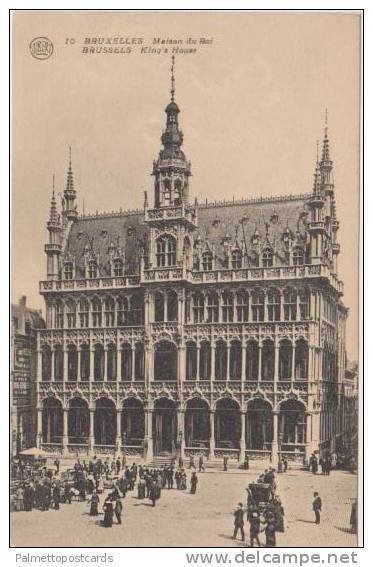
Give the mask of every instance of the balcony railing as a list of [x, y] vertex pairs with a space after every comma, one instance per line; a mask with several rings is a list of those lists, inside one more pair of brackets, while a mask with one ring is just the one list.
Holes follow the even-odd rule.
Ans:
[[87, 278], [83, 279], [63, 280], [54, 281], [54, 280], [41, 281], [39, 287], [40, 293], [60, 291], [80, 291], [92, 289], [118, 289], [138, 287], [140, 283], [140, 276], [134, 275], [128, 275], [130, 276], [116, 277], [106, 277], [89, 279]]

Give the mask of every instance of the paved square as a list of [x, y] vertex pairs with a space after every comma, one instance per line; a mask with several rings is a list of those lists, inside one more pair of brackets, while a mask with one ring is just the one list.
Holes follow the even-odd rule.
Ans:
[[[248, 472], [233, 470], [226, 472], [207, 471], [198, 475], [199, 480], [197, 494], [193, 496], [188, 492], [164, 489], [156, 507], [152, 508], [148, 500], [137, 500], [137, 491], [127, 493], [124, 503], [122, 526], [113, 525], [112, 529], [101, 527], [100, 522], [103, 516], [89, 517], [87, 503], [62, 504], [59, 511], [48, 511], [16, 512], [11, 514], [12, 546], [102, 546], [106, 547], [117, 546], [123, 547], [130, 546], [242, 546], [241, 542], [232, 540], [233, 509], [239, 501], [246, 503], [246, 485], [258, 477], [258, 470]], [[330, 477], [299, 471], [290, 471], [277, 478], [278, 488], [285, 510], [285, 533], [277, 535], [277, 546], [297, 546], [312, 547], [339, 546], [348, 547], [357, 545], [357, 537], [350, 532], [351, 497], [357, 496], [357, 477], [345, 471], [332, 471]], [[315, 526], [311, 507], [313, 491], [319, 491], [323, 501], [321, 525]], [[264, 533], [260, 541], [264, 543]]]

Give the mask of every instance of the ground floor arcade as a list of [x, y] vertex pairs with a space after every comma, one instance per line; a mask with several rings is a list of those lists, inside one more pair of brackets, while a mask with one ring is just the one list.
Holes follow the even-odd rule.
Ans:
[[110, 397], [100, 397], [91, 408], [84, 398], [73, 397], [65, 408], [57, 397], [49, 397], [42, 401], [38, 410], [38, 446], [50, 452], [91, 454], [123, 452], [150, 460], [158, 455], [185, 456], [202, 453], [208, 458], [213, 459], [227, 455], [242, 462], [247, 454], [253, 458], [265, 458], [277, 461], [279, 453], [286, 454], [289, 458], [300, 461], [318, 447], [320, 428], [319, 412], [307, 412], [305, 405], [299, 400], [288, 399], [281, 402], [275, 410], [269, 402], [261, 398], [253, 398], [243, 409], [234, 398], [220, 398], [212, 409], [204, 398], [190, 398], [181, 409], [172, 399], [164, 397], [156, 399], [151, 406], [134, 397], [126, 398], [118, 408]]

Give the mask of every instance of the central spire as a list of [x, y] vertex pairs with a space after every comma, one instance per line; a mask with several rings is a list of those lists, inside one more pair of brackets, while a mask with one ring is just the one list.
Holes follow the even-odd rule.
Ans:
[[175, 58], [173, 54], [172, 58], [171, 73], [171, 101], [174, 102], [175, 86], [174, 68]]

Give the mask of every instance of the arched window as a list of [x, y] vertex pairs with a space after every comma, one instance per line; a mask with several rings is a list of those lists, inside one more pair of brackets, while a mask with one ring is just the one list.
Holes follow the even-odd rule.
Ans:
[[257, 341], [250, 341], [247, 343], [246, 364], [246, 380], [251, 381], [258, 381], [259, 356], [259, 347]]
[[202, 254], [202, 267], [203, 271], [208, 271], [212, 270], [213, 257], [211, 252], [207, 251]]
[[90, 373], [90, 352], [89, 347], [86, 343], [81, 345], [80, 358], [80, 368], [81, 380], [84, 381], [89, 381]]
[[308, 290], [301, 290], [299, 294], [299, 301], [300, 317], [302, 320], [305, 319], [309, 319], [309, 294]]
[[70, 344], [68, 348], [68, 380], [69, 382], [73, 382], [77, 381], [78, 361], [78, 355], [77, 350], [75, 345]]
[[273, 381], [274, 377], [274, 362], [275, 352], [274, 345], [273, 341], [268, 339], [263, 342], [262, 351], [262, 381]]
[[215, 374], [216, 380], [226, 380], [227, 376], [227, 344], [223, 341], [219, 340], [216, 344], [215, 357]]
[[88, 278], [91, 279], [97, 278], [97, 261], [94, 259], [88, 261]]
[[144, 378], [144, 348], [142, 344], [140, 343], [136, 343], [135, 350], [135, 380], [143, 380]]
[[174, 237], [164, 235], [157, 239], [156, 248], [157, 249], [156, 253], [157, 267], [166, 267], [175, 266], [176, 262], [176, 243]]
[[209, 380], [211, 375], [211, 348], [210, 343], [206, 341], [202, 341], [200, 348], [200, 365], [199, 369], [200, 373], [200, 380]]
[[218, 322], [219, 318], [219, 300], [218, 296], [216, 292], [211, 292], [208, 294], [207, 303], [207, 322], [210, 323], [214, 322]]
[[63, 328], [64, 326], [64, 307], [62, 302], [58, 300], [55, 305], [55, 327], [58, 328]]
[[176, 179], [174, 183], [174, 201], [175, 205], [180, 205], [182, 201], [182, 182], [180, 179]]
[[123, 381], [127, 381], [131, 380], [132, 374], [132, 349], [130, 344], [125, 343], [122, 345], [121, 356], [121, 378]]
[[92, 301], [92, 323], [93, 327], [101, 327], [102, 325], [102, 307], [101, 300], [98, 298], [94, 298]]
[[183, 255], [186, 266], [188, 270], [191, 266], [192, 254], [191, 245], [190, 241], [188, 237], [185, 237], [184, 240], [183, 251]]
[[233, 304], [233, 294], [232, 292], [224, 291], [222, 295], [222, 312], [223, 322], [232, 322], [233, 320], [234, 311]]
[[105, 300], [105, 325], [108, 327], [113, 327], [115, 324], [115, 302], [113, 298], [109, 297], [108, 296]]
[[293, 265], [297, 266], [298, 265], [303, 265], [304, 263], [304, 251], [302, 248], [298, 247], [295, 247], [293, 251]]
[[63, 381], [63, 369], [64, 371], [63, 364], [63, 353], [62, 346], [60, 345], [56, 345], [54, 351], [54, 369], [55, 381]]
[[80, 328], [84, 328], [89, 326], [89, 304], [87, 299], [83, 298], [79, 300], [79, 310]]
[[70, 300], [67, 304], [67, 326], [69, 329], [77, 327], [76, 326], [76, 304], [74, 301]]
[[264, 319], [264, 295], [262, 291], [257, 289], [252, 292], [252, 299], [251, 303], [252, 313], [252, 319], [254, 322], [263, 321]]
[[103, 346], [100, 344], [96, 344], [94, 348], [94, 380], [97, 381], [103, 381], [104, 377], [105, 358], [105, 354]]
[[47, 345], [45, 345], [42, 350], [42, 381], [50, 381], [51, 379], [52, 358], [51, 351], [50, 347]]
[[266, 268], [274, 266], [273, 265], [273, 252], [271, 248], [265, 248], [262, 255], [262, 266]]
[[73, 278], [73, 263], [70, 261], [66, 261], [64, 264], [64, 279], [67, 280], [72, 280]]
[[237, 303], [236, 307], [237, 315], [237, 321], [240, 322], [247, 322], [249, 318], [249, 299], [248, 292], [244, 290], [241, 290], [237, 292]]
[[108, 345], [107, 352], [107, 380], [110, 381], [115, 381], [117, 376], [116, 361], [116, 346], [112, 343]]
[[186, 380], [195, 380], [197, 372], [197, 354], [198, 356], [196, 345], [194, 342], [188, 342], [186, 350]]
[[295, 380], [306, 380], [308, 377], [308, 345], [306, 341], [300, 338], [296, 343], [295, 354]]
[[306, 418], [304, 406], [299, 401], [293, 400], [287, 400], [280, 405], [279, 423], [283, 435], [283, 444], [303, 444], [306, 440]]
[[122, 258], [118, 258], [114, 259], [113, 267], [114, 269], [114, 275], [115, 277], [119, 277], [123, 276], [123, 262]]
[[232, 380], [241, 380], [242, 358], [242, 352], [241, 343], [238, 341], [232, 341], [230, 349], [230, 363], [229, 367], [230, 369], [230, 374], [229, 378]]
[[279, 355], [279, 380], [291, 380], [292, 374], [292, 364], [293, 348], [291, 342], [288, 340], [283, 340], [280, 342]]
[[131, 323], [129, 323], [130, 317], [130, 312], [129, 299], [126, 297], [120, 297], [118, 298], [117, 307], [118, 311], [117, 312], [117, 322], [118, 326], [127, 326]]
[[292, 321], [296, 320], [297, 308], [297, 294], [296, 290], [288, 288], [284, 290], [283, 300], [284, 312], [284, 321]]
[[268, 321], [279, 321], [281, 318], [281, 296], [279, 291], [271, 288], [268, 292], [267, 300], [268, 314]]
[[197, 292], [193, 296], [193, 319], [194, 323], [199, 323], [204, 321], [204, 297], [202, 293]]
[[253, 267], [259, 267], [259, 256], [257, 252], [256, 251], [252, 251], [250, 257], [250, 266]]
[[241, 269], [242, 267], [242, 254], [240, 250], [234, 250], [232, 253], [232, 268], [235, 269]]

